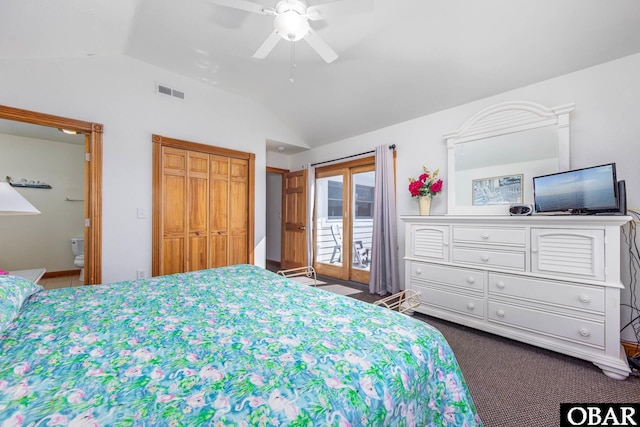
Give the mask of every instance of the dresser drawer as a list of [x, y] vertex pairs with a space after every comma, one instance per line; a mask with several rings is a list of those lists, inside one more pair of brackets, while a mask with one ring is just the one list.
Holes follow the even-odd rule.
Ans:
[[604, 344], [605, 329], [604, 324], [588, 320], [575, 318], [512, 305], [494, 301], [489, 301], [488, 306], [488, 318], [490, 322], [495, 322], [557, 337], [595, 346], [602, 348]]
[[497, 295], [501, 295], [538, 301], [545, 303], [556, 304], [574, 308], [592, 310], [600, 313], [604, 312], [605, 293], [603, 288], [575, 285], [555, 282], [543, 280], [512, 276], [495, 273], [489, 273], [489, 294]]
[[475, 297], [446, 291], [412, 283], [412, 288], [420, 293], [422, 304], [428, 306], [432, 306], [483, 319], [484, 317], [484, 301], [482, 297]]
[[497, 251], [481, 249], [454, 247], [452, 251], [453, 262], [470, 263], [485, 266], [511, 269], [521, 271], [525, 271], [525, 253], [516, 251]]
[[455, 226], [453, 230], [453, 242], [477, 243], [481, 243], [497, 245], [504, 245], [524, 247], [526, 242], [526, 228], [502, 228]]
[[462, 268], [458, 268], [417, 262], [411, 262], [411, 278], [436, 283], [454, 286], [468, 290], [483, 292], [485, 288], [485, 276], [483, 271]]

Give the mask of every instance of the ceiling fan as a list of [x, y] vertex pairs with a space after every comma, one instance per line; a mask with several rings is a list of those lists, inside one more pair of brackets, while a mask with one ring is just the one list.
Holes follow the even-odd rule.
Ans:
[[275, 47], [281, 38], [293, 43], [303, 38], [328, 64], [334, 61], [339, 57], [336, 53], [310, 26], [308, 21], [322, 20], [333, 15], [362, 12], [371, 8], [373, 0], [338, 0], [316, 5], [308, 6], [301, 0], [281, 0], [272, 8], [263, 6], [248, 0], [209, 0], [214, 4], [265, 15], [275, 16], [273, 31], [253, 55], [256, 58], [265, 58]]

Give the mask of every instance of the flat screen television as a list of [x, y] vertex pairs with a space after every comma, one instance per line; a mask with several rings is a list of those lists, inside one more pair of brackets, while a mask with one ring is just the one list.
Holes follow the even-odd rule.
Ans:
[[533, 177], [535, 212], [557, 212], [587, 215], [601, 213], [618, 213], [618, 187], [615, 163], [601, 165], [541, 176]]

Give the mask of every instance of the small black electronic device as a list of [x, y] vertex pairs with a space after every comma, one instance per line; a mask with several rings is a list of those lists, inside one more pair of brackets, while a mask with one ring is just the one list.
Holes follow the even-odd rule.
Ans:
[[533, 178], [535, 213], [567, 213], [581, 215], [615, 215], [620, 213], [620, 204], [619, 185], [617, 180], [615, 163], [602, 165], [567, 171]]
[[626, 185], [625, 180], [621, 180], [617, 182], [618, 188], [618, 213], [621, 215], [627, 215], [627, 210], [626, 189]]
[[533, 205], [527, 204], [515, 204], [510, 206], [509, 211], [510, 215], [513, 216], [527, 216], [532, 215], [533, 211]]

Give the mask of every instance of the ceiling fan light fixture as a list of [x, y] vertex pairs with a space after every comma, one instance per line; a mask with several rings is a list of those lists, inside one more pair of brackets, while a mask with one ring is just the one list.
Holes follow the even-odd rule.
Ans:
[[297, 41], [303, 38], [309, 31], [310, 27], [306, 17], [294, 10], [289, 10], [275, 17], [274, 26], [279, 35], [286, 40], [291, 41]]

